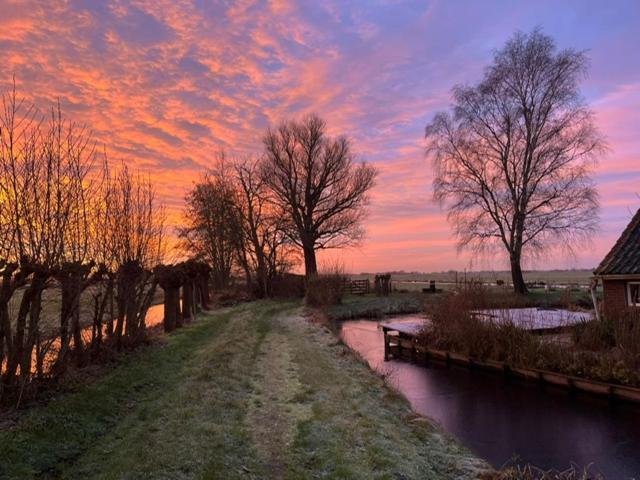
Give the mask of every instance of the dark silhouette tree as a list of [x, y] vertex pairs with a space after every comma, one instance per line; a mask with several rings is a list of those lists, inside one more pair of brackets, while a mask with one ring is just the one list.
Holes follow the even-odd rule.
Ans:
[[269, 129], [264, 137], [265, 155], [262, 171], [262, 178], [272, 191], [272, 200], [281, 212], [282, 218], [287, 220], [286, 230], [292, 241], [303, 250], [306, 277], [317, 274], [316, 250], [326, 248], [335, 248], [357, 243], [363, 235], [362, 223], [368, 201], [368, 193], [374, 184], [376, 171], [371, 165], [355, 161], [350, 140], [344, 136], [333, 138], [327, 137], [325, 121], [314, 115], [309, 115], [302, 120], [285, 122], [275, 129]]
[[284, 228], [287, 223], [273, 206], [271, 193], [260, 173], [261, 160], [247, 159], [235, 163], [235, 169], [237, 188], [237, 206], [242, 226], [243, 239], [242, 244], [244, 250], [240, 253], [241, 263], [245, 264], [252, 271], [255, 278], [255, 292], [260, 298], [270, 296], [272, 292], [272, 283], [277, 275], [289, 269], [295, 260], [293, 255], [291, 243], [287, 236]]
[[598, 198], [591, 176], [597, 156], [604, 150], [604, 143], [594, 124], [592, 113], [579, 93], [579, 80], [586, 75], [588, 63], [584, 53], [569, 49], [558, 51], [552, 38], [536, 30], [529, 34], [517, 33], [496, 53], [481, 82], [473, 86], [456, 86], [453, 90], [454, 105], [451, 113], [438, 113], [426, 128], [427, 152], [432, 156], [435, 173], [433, 184], [434, 197], [445, 206], [461, 248], [490, 248], [498, 245], [508, 252], [515, 293], [526, 293], [521, 264], [523, 255], [541, 253], [545, 248], [558, 245], [570, 248], [589, 237], [597, 225]]
[[231, 170], [224, 163], [224, 159], [220, 158], [217, 166], [205, 174], [194, 186], [186, 197], [185, 225], [179, 229], [179, 235], [183, 249], [205, 260], [212, 268], [211, 274], [215, 288], [225, 288], [229, 286], [239, 246], [242, 240], [242, 231], [241, 220], [237, 207], [237, 194]]

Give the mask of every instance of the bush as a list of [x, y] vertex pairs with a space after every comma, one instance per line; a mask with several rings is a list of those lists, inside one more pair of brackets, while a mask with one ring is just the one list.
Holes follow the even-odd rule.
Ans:
[[307, 281], [305, 301], [308, 306], [322, 308], [341, 303], [344, 295], [344, 289], [345, 283], [348, 279], [343, 275], [339, 273], [333, 272], [334, 273], [320, 274], [311, 276]]
[[344, 272], [344, 268], [341, 263], [337, 262], [325, 266], [319, 274], [313, 275], [306, 279], [306, 283], [305, 302], [308, 306], [325, 309], [332, 305], [341, 304], [346, 290], [346, 286], [349, 281], [348, 277]]
[[615, 344], [615, 331], [614, 322], [606, 319], [600, 320], [589, 320], [576, 325], [572, 331], [572, 338], [575, 345], [585, 350], [592, 351], [599, 351], [613, 347]]
[[612, 324], [615, 346], [636, 357], [640, 357], [640, 310], [635, 309], [626, 309], [616, 312], [610, 312], [608, 315], [608, 321]]
[[299, 275], [287, 273], [282, 274], [272, 280], [271, 295], [275, 298], [303, 298], [305, 295], [305, 284], [303, 275]]

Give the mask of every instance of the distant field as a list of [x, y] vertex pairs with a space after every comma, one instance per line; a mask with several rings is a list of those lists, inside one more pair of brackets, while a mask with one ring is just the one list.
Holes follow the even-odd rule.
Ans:
[[[422, 273], [412, 272], [391, 272], [391, 280], [397, 288], [405, 288], [412, 291], [411, 284], [415, 284], [416, 289], [421, 289], [424, 282], [435, 280], [437, 284], [453, 284], [465, 281], [477, 281], [495, 284], [497, 280], [501, 280], [507, 284], [511, 284], [511, 274], [507, 271], [475, 271], [471, 272], [457, 271]], [[573, 270], [525, 271], [524, 276], [526, 282], [543, 282], [552, 286], [559, 286], [578, 285], [584, 288], [588, 286], [593, 272], [589, 269]], [[361, 279], [368, 278], [373, 281], [375, 274], [371, 273], [351, 274], [352, 279]]]

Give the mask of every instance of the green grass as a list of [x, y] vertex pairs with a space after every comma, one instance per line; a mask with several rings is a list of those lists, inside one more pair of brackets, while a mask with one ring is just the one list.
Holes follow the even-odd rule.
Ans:
[[327, 315], [331, 320], [340, 321], [358, 318], [380, 318], [389, 315], [419, 313], [424, 311], [425, 306], [425, 302], [432, 300], [433, 295], [428, 295], [412, 293], [395, 293], [386, 297], [377, 297], [372, 295], [356, 296], [347, 296], [341, 304], [329, 306], [327, 310]]
[[0, 431], [0, 478], [93, 478], [102, 479], [143, 478], [261, 479], [350, 478], [475, 478], [487, 466], [430, 423], [412, 414], [405, 400], [393, 392], [327, 330], [304, 319], [296, 303], [260, 302], [201, 316], [197, 322], [169, 336], [166, 343], [145, 348], [129, 356], [105, 377], [26, 412], [14, 427]]
[[[485, 282], [494, 282], [497, 280], [502, 280], [507, 283], [511, 283], [511, 272], [502, 270], [488, 271], [466, 271], [468, 272], [451, 270], [444, 272], [391, 272], [393, 282], [428, 282], [433, 279], [438, 283], [442, 282], [451, 283], [464, 280], [466, 275], [466, 280], [479, 280]], [[533, 282], [542, 281], [558, 285], [579, 284], [587, 287], [593, 274], [593, 269], [578, 269], [576, 270], [527, 270], [522, 273], [526, 282]], [[353, 278], [369, 278], [373, 281], [375, 274], [369, 273], [363, 273], [361, 274], [349, 275]], [[420, 285], [421, 288], [426, 285]]]

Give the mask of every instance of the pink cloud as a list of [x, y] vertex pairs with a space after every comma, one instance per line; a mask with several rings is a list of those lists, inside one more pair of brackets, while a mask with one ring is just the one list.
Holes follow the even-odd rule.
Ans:
[[[500, 46], [518, 23], [519, 29], [549, 23], [562, 13], [557, 8], [509, 6], [502, 16], [491, 15], [493, 7], [463, 9], [446, 3], [434, 3], [427, 7], [385, 3], [361, 7], [335, 2], [303, 5], [285, 0], [262, 2], [247, 0], [203, 8], [191, 1], [81, 2], [51, 4], [1, 1], [0, 42], [4, 65], [0, 75], [0, 89], [7, 90], [15, 73], [20, 91], [45, 110], [58, 98], [71, 118], [90, 125], [97, 140], [105, 144], [111, 156], [149, 171], [168, 205], [170, 221], [179, 223], [182, 198], [202, 168], [206, 168], [220, 147], [238, 155], [260, 150], [262, 133], [269, 124], [314, 111], [327, 118], [331, 134], [349, 134], [359, 157], [375, 164], [380, 170], [378, 185], [372, 193], [366, 243], [344, 254], [353, 270], [439, 270], [472, 266], [470, 254], [458, 254], [444, 213], [431, 201], [431, 167], [424, 155], [423, 129], [435, 112], [448, 107], [452, 85], [477, 80], [495, 48]], [[634, 51], [623, 51], [640, 29], [632, 24], [617, 32], [599, 32], [600, 25], [590, 25], [595, 34], [615, 36], [616, 54], [606, 55], [596, 49], [592, 69], [596, 81], [589, 84], [589, 99], [612, 149], [596, 169], [603, 207], [603, 231], [589, 251], [575, 260], [556, 255], [542, 266], [594, 266], [624, 226], [626, 212], [638, 206], [639, 150], [640, 80], [637, 69], [626, 68], [627, 61], [616, 61], [615, 77], [603, 84], [610, 61], [633, 58]], [[589, 36], [575, 40], [590, 46]], [[505, 266], [501, 259], [496, 259], [496, 268]]]

